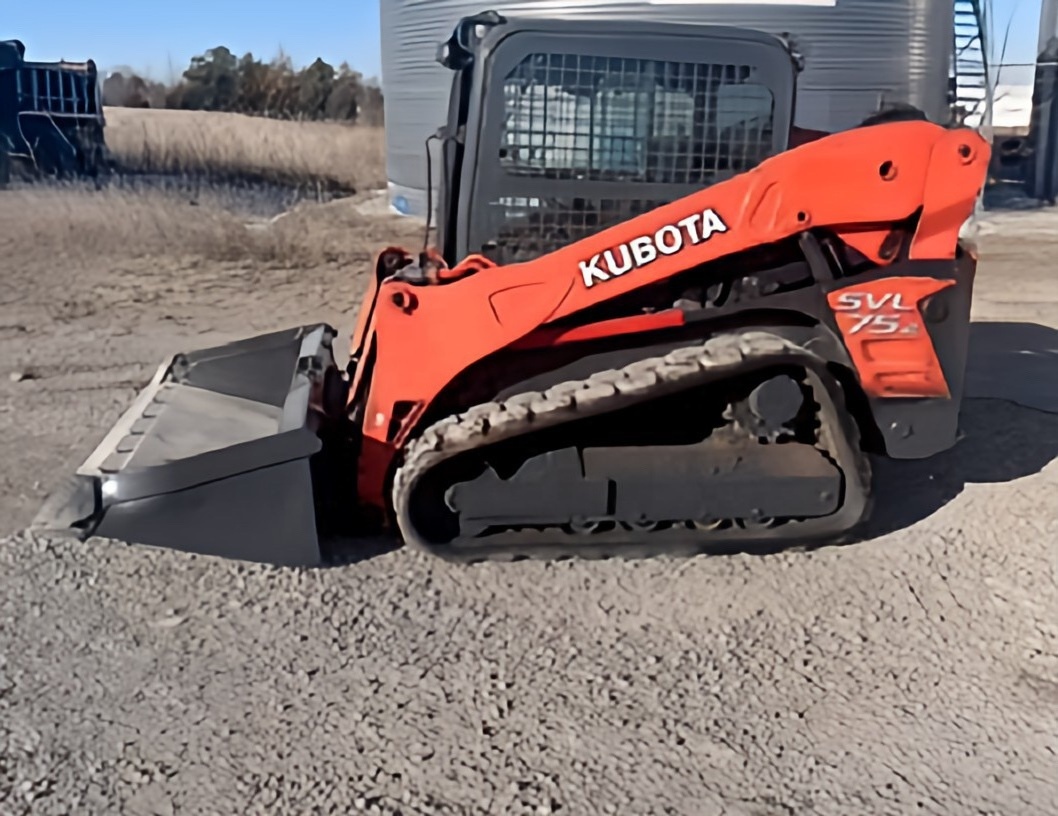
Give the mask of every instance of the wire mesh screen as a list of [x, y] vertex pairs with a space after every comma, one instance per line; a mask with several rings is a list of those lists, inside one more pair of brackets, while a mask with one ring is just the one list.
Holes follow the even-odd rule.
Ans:
[[774, 99], [770, 88], [754, 81], [755, 69], [750, 65], [695, 63], [563, 54], [531, 54], [505, 78], [505, 122], [500, 151], [500, 166], [510, 175], [563, 179], [582, 179], [706, 185], [720, 177], [752, 168], [770, 154], [773, 146]]
[[530, 198], [506, 197], [494, 204], [503, 214], [502, 223], [495, 240], [494, 258], [501, 263], [515, 263], [527, 261], [553, 250], [591, 235], [601, 230], [667, 203], [661, 200], [633, 199], [589, 199], [569, 197], [540, 199]]
[[[493, 223], [499, 224], [491, 253], [501, 264], [528, 260], [661, 205], [678, 196], [687, 185], [704, 187], [755, 166], [774, 152], [775, 99], [770, 89], [756, 80], [756, 69], [750, 65], [698, 63], [561, 54], [532, 54], [520, 63], [506, 78], [504, 86], [504, 123], [499, 149], [500, 189], [517, 189], [517, 179], [555, 180], [555, 195], [536, 198], [501, 196], [492, 202]], [[583, 181], [624, 182], [627, 186], [604, 200], [578, 196], [573, 182]], [[674, 185], [674, 194], [666, 200], [646, 200], [636, 184]]]

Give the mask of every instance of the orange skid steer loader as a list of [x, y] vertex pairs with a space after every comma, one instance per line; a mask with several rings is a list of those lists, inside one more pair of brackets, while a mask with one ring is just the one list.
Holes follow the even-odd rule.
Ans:
[[874, 123], [799, 144], [792, 120], [798, 57], [781, 39], [732, 28], [506, 19], [491, 13], [462, 21], [438, 57], [453, 73], [449, 121], [440, 133], [443, 159], [437, 249], [415, 254], [391, 247], [379, 253], [345, 365], [333, 357], [334, 329], [321, 323], [170, 358], [68, 485], [47, 499], [35, 526], [281, 565], [326, 563], [330, 540], [389, 529], [413, 546], [450, 560], [627, 556], [756, 550], [848, 540], [870, 513], [872, 489], [870, 457], [925, 458], [954, 445], [962, 395], [976, 257], [959, 239], [985, 181], [990, 149], [976, 132], [917, 121]]

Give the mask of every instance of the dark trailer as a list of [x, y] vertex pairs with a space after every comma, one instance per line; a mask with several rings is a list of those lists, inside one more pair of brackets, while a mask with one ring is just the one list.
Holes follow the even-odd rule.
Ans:
[[96, 177], [106, 162], [102, 89], [95, 63], [90, 60], [83, 63], [58, 62], [52, 63], [26, 62], [24, 44], [18, 40], [0, 41], [0, 184], [7, 182], [13, 173], [21, 170], [32, 176], [72, 177], [77, 176]]

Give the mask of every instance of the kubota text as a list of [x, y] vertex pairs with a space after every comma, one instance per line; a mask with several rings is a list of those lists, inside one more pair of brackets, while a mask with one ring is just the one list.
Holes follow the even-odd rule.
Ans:
[[655, 262], [659, 256], [678, 254], [687, 244], [696, 245], [709, 240], [714, 234], [727, 232], [728, 228], [725, 223], [713, 209], [706, 209], [703, 213], [690, 216], [674, 224], [663, 226], [653, 235], [642, 236], [593, 256], [590, 261], [580, 261], [580, 269], [585, 286], [591, 288], [596, 282], [604, 282]]

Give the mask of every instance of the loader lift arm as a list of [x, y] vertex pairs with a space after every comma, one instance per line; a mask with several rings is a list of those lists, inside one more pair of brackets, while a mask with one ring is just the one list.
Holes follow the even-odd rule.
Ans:
[[[440, 286], [418, 287], [391, 279], [380, 284], [367, 337], [372, 338], [374, 358], [368, 391], [354, 388], [351, 400], [365, 399], [363, 438], [371, 453], [361, 465], [360, 496], [374, 502], [384, 501], [392, 458], [414, 433], [427, 408], [463, 370], [558, 324], [570, 330], [593, 308], [717, 261], [819, 229], [827, 230], [876, 269], [885, 269], [902, 254], [910, 261], [946, 261], [955, 259], [960, 227], [972, 216], [990, 156], [984, 139], [971, 130], [948, 130], [927, 122], [902, 122], [852, 130], [813, 142], [771, 158], [753, 170], [526, 263], [493, 268], [476, 255], [456, 267], [470, 266], [477, 272]], [[683, 323], [682, 313], [672, 308], [665, 320], [671, 328]], [[419, 365], [422, 349], [430, 349], [430, 366]], [[644, 326], [659, 325], [656, 314], [643, 317]]]

